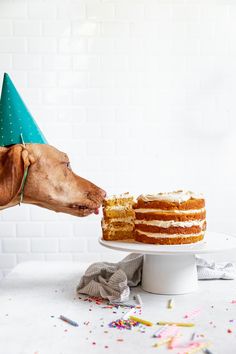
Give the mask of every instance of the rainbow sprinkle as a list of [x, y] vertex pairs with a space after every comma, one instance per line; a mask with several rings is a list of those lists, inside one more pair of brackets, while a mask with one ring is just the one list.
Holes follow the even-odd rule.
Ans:
[[114, 328], [120, 329], [124, 329], [131, 330], [133, 326], [134, 327], [135, 327], [139, 325], [139, 322], [135, 321], [131, 319], [120, 319], [113, 321], [110, 324], [109, 322], [109, 327]]

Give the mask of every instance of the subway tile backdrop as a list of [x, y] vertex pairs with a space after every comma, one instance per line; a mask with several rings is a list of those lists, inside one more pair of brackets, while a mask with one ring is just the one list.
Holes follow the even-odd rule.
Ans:
[[[54, 0], [50, 1], [30, 0], [0, 0], [0, 74], [9, 73], [51, 145], [68, 153], [75, 172], [101, 186], [109, 193], [128, 191], [135, 193], [170, 190], [185, 188], [204, 192], [207, 198], [208, 216], [208, 229], [235, 234], [236, 162], [235, 156], [236, 142], [235, 98], [236, 86], [236, 6], [233, 1], [189, 0]], [[100, 217], [92, 216], [82, 219], [52, 212], [32, 206], [22, 205], [0, 212], [0, 271], [2, 276], [19, 262], [30, 260], [72, 260], [76, 261], [111, 260], [120, 258], [123, 254], [103, 249], [97, 242], [100, 232]], [[222, 260], [236, 258], [233, 252], [222, 256]]]

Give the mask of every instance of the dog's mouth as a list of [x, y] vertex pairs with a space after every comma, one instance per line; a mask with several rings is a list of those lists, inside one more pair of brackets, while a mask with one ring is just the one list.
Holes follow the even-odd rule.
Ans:
[[86, 216], [94, 213], [94, 214], [98, 215], [99, 213], [99, 207], [95, 206], [97, 207], [92, 207], [87, 205], [79, 204], [71, 204], [70, 207], [72, 209], [76, 211], [77, 211], [83, 215], [81, 216]]

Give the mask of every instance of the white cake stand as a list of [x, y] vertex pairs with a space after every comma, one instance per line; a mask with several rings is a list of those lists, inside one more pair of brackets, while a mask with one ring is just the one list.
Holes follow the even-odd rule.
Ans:
[[196, 291], [198, 287], [198, 281], [195, 254], [207, 254], [211, 253], [222, 252], [236, 248], [236, 237], [234, 237], [223, 234], [212, 232], [207, 232], [203, 241], [197, 243], [182, 245], [153, 245], [136, 242], [120, 241], [106, 241], [100, 238], [99, 240], [100, 244], [111, 249], [136, 253], [143, 253], [144, 255], [142, 282], [142, 288], [146, 291], [158, 294], [182, 294]]

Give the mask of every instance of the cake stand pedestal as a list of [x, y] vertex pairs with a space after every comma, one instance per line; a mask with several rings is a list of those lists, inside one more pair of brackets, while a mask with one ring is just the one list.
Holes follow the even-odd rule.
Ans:
[[142, 281], [141, 285], [144, 290], [152, 293], [161, 294], [182, 294], [196, 291], [198, 287], [198, 281], [195, 254], [204, 254], [215, 253], [230, 250], [236, 247], [236, 237], [234, 237], [223, 234], [212, 232], [206, 232], [204, 240], [197, 243], [182, 245], [155, 245], [136, 242], [124, 241], [106, 241], [100, 238], [99, 241], [101, 245], [116, 250], [144, 254]]

